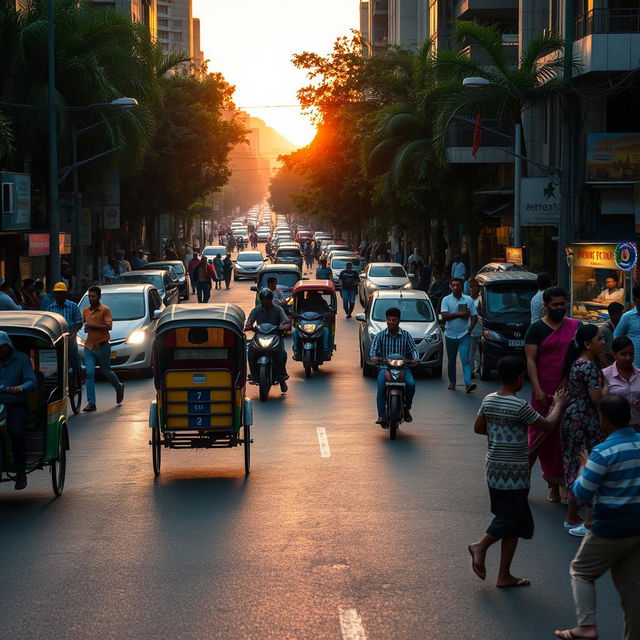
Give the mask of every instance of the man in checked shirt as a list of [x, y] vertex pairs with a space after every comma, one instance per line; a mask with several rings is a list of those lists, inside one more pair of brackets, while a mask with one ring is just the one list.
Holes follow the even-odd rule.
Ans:
[[[385, 311], [387, 328], [375, 336], [370, 348], [369, 357], [374, 364], [387, 359], [389, 355], [401, 355], [414, 364], [419, 364], [419, 354], [413, 338], [407, 331], [400, 329], [401, 311], [395, 307], [390, 307]], [[378, 418], [375, 424], [380, 424], [384, 429], [387, 425], [384, 418], [385, 406], [385, 369], [380, 369], [378, 376], [377, 407], [378, 411]], [[412, 417], [410, 411], [415, 391], [415, 381], [410, 370], [405, 368], [405, 381], [406, 385], [404, 415], [405, 422], [412, 422]]]

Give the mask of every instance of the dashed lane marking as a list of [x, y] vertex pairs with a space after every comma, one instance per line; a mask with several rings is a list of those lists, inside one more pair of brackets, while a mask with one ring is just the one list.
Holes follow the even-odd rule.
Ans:
[[342, 640], [366, 640], [366, 635], [361, 616], [360, 616], [356, 608], [350, 608], [340, 607], [339, 612]]
[[317, 435], [320, 448], [320, 453], [321, 457], [326, 458], [331, 456], [331, 454], [327, 435], [325, 427], [317, 427]]

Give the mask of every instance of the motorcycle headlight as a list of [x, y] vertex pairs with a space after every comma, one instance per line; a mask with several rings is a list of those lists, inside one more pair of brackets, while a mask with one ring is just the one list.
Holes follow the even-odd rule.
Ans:
[[127, 344], [135, 345], [139, 345], [143, 343], [146, 337], [146, 330], [141, 329], [135, 331], [129, 335], [126, 341]]
[[317, 325], [313, 324], [305, 324], [303, 325], [302, 326], [303, 330], [308, 333], [311, 333], [315, 331], [317, 327]]
[[388, 362], [389, 366], [398, 368], [403, 366], [404, 364], [404, 360], [400, 359], [389, 359]]
[[402, 286], [403, 289], [411, 289], [413, 285], [411, 284], [413, 283], [409, 282]]
[[274, 337], [258, 337], [257, 340], [260, 347], [264, 348], [268, 348], [272, 345], [274, 341]]

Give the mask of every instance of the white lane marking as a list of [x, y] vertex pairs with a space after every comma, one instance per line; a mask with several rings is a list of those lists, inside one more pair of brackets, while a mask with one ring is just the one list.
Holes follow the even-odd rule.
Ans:
[[330, 457], [331, 455], [326, 429], [323, 427], [317, 427], [317, 435], [319, 443], [320, 449], [320, 454], [322, 458]]
[[342, 640], [366, 640], [366, 635], [361, 617], [355, 608], [349, 608], [339, 607], [339, 613], [342, 636]]

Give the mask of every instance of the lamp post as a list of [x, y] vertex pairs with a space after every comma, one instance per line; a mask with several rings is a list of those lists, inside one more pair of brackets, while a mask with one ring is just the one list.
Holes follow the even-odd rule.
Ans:
[[[520, 123], [516, 123], [514, 135], [514, 213], [513, 236], [513, 246], [517, 248], [521, 248], [521, 215], [520, 200], [522, 169], [522, 156], [521, 152], [522, 146], [522, 127]], [[487, 87], [491, 84], [488, 79], [481, 77], [469, 77], [463, 79], [463, 86], [473, 88]]]

